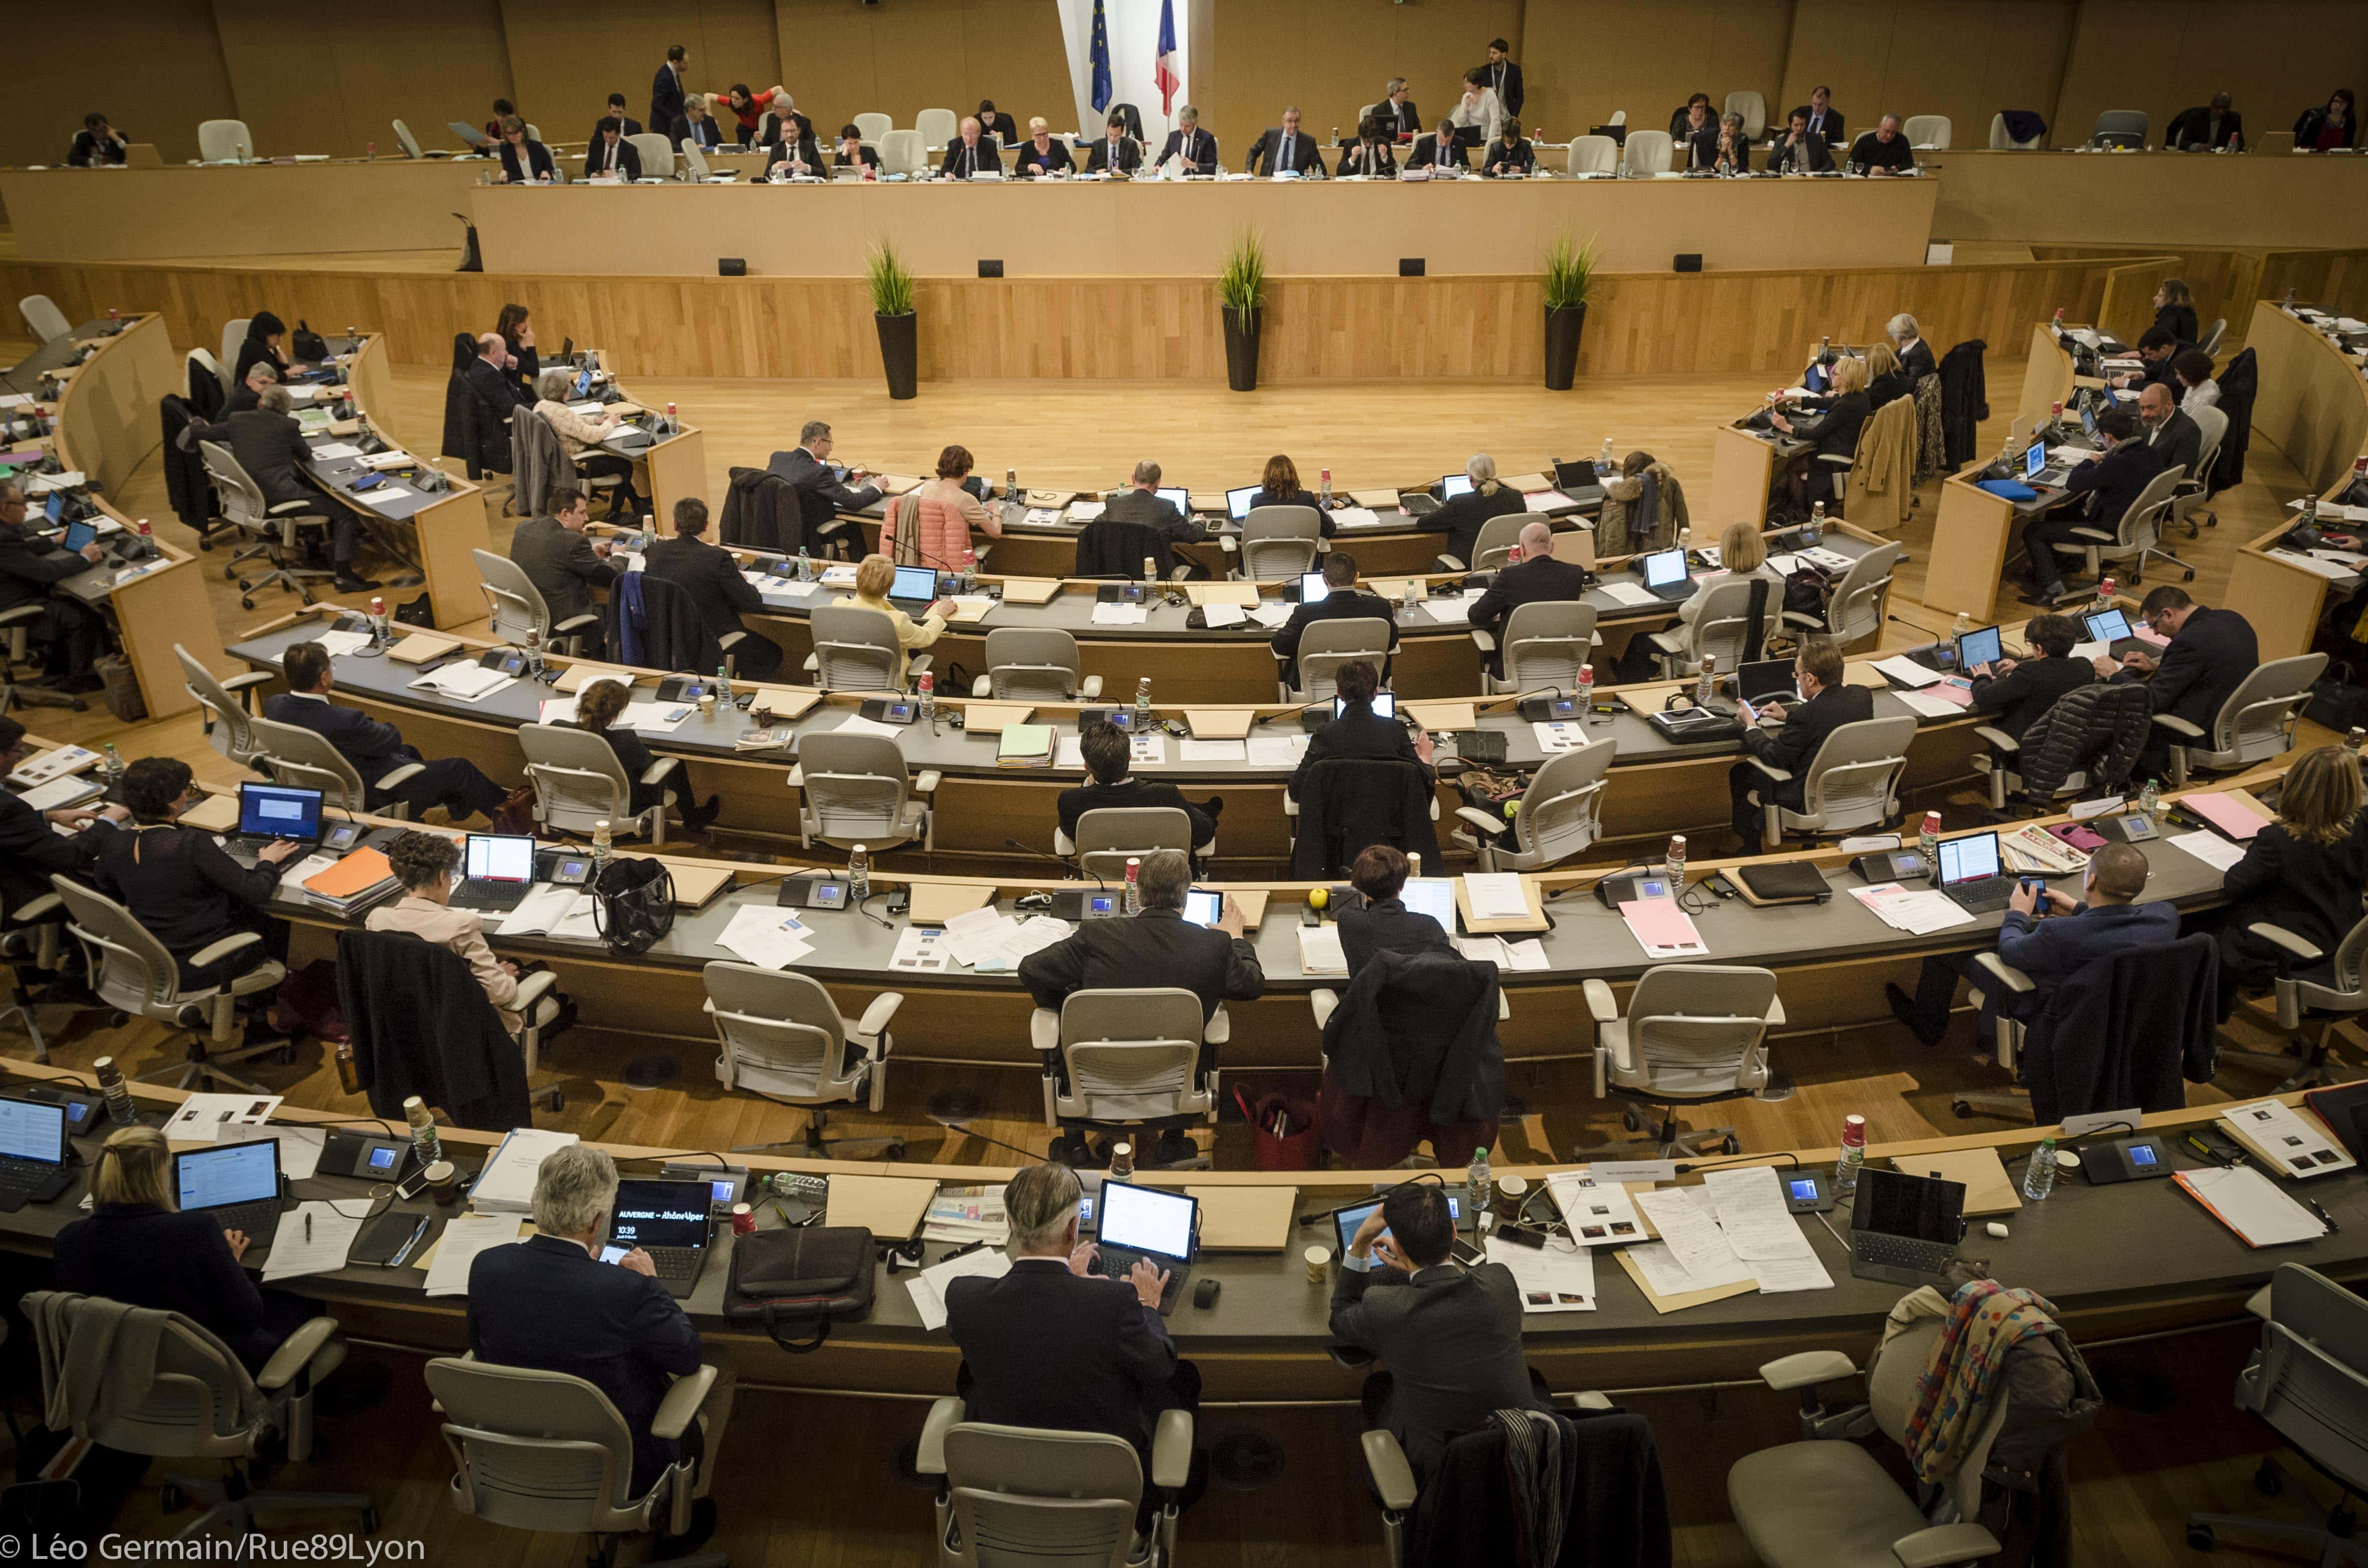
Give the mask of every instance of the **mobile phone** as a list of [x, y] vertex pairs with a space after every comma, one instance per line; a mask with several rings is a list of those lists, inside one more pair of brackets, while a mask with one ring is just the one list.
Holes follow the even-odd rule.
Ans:
[[357, 494], [369, 492], [383, 485], [387, 482], [382, 474], [373, 472], [355, 480], [348, 487], [350, 491]]
[[690, 707], [677, 707], [667, 711], [666, 717], [668, 722], [678, 722], [688, 718], [695, 710]]

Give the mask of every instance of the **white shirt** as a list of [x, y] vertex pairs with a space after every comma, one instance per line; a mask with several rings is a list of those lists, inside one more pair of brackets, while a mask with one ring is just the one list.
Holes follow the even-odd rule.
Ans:
[[2198, 407], [2217, 407], [2220, 402], [2220, 388], [2215, 379], [2208, 378], [2184, 392], [2180, 404], [2182, 408], [2190, 410]]
[[1475, 101], [1461, 97], [1448, 118], [1456, 127], [1477, 126], [1482, 128], [1483, 145], [1498, 141], [1502, 111], [1494, 88], [1483, 88]]

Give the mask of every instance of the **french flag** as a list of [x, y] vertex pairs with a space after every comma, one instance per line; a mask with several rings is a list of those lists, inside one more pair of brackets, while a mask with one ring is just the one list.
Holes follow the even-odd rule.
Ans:
[[1163, 119], [1171, 113], [1175, 97], [1182, 84], [1177, 70], [1177, 41], [1171, 0], [1162, 0], [1159, 34], [1155, 69], [1155, 82], [1161, 93]]

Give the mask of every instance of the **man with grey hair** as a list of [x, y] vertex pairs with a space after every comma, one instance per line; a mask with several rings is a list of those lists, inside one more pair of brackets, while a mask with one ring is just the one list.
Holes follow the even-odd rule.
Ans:
[[1249, 148], [1245, 171], [1265, 177], [1282, 176], [1325, 177], [1326, 172], [1315, 141], [1301, 131], [1302, 112], [1296, 105], [1284, 108], [1280, 128], [1262, 131]]
[[1914, 153], [1902, 129], [1903, 121], [1897, 114], [1884, 114], [1875, 130], [1862, 134], [1853, 145], [1848, 162], [1860, 172], [1875, 176], [1915, 173]]
[[[1201, 1383], [1197, 1367], [1178, 1358], [1157, 1307], [1168, 1276], [1141, 1260], [1123, 1282], [1091, 1273], [1099, 1247], [1079, 1238], [1080, 1182], [1068, 1166], [1049, 1163], [1020, 1168], [1005, 1188], [1013, 1267], [999, 1279], [971, 1275], [950, 1282], [945, 1293], [948, 1332], [964, 1357], [957, 1385], [972, 1421], [1056, 1430], [1109, 1433], [1136, 1448], [1146, 1477], [1152, 1473], [1151, 1438], [1160, 1411], [1197, 1405]], [[1155, 1506], [1153, 1488], [1146, 1484], [1137, 1528], [1145, 1528]]]
[[1197, 107], [1186, 103], [1178, 109], [1178, 128], [1169, 133], [1158, 156], [1154, 163], [1154, 171], [1160, 171], [1171, 157], [1179, 159], [1181, 173], [1212, 176], [1218, 172], [1219, 157], [1217, 139], [1213, 135], [1199, 129]]
[[654, 1261], [638, 1247], [606, 1264], [601, 1256], [620, 1183], [615, 1165], [606, 1150], [576, 1142], [551, 1153], [539, 1167], [530, 1206], [538, 1233], [518, 1244], [491, 1248], [472, 1259], [468, 1285], [467, 1326], [470, 1347], [480, 1361], [563, 1373], [583, 1379], [599, 1389], [624, 1419], [633, 1439], [632, 1494], [640, 1495], [679, 1459], [698, 1467], [694, 1494], [699, 1500], [689, 1535], [667, 1542], [674, 1556], [690, 1550], [714, 1528], [714, 1506], [705, 1500], [732, 1401], [734, 1379], [729, 1360], [718, 1358], [715, 1380], [678, 1437], [659, 1437], [653, 1429], [673, 1382], [701, 1369], [702, 1340], [677, 1301], [657, 1280]]
[[222, 410], [223, 417], [259, 407], [260, 394], [268, 388], [278, 384], [280, 380], [278, 369], [268, 361], [259, 359], [250, 366], [245, 378], [238, 387], [232, 392]]
[[985, 132], [980, 121], [974, 115], [961, 119], [956, 140], [947, 147], [939, 172], [941, 177], [968, 180], [985, 169], [1000, 175], [1001, 167], [996, 137]]
[[1902, 312], [1890, 319], [1885, 329], [1900, 361], [1902, 372], [1911, 391], [1927, 375], [1937, 373], [1937, 363], [1933, 349], [1921, 338], [1919, 324], [1914, 316]]
[[1407, 81], [1403, 76], [1393, 76], [1386, 84], [1384, 100], [1374, 106], [1373, 114], [1395, 139], [1407, 140], [1419, 134], [1422, 123], [1417, 107], [1407, 95]]
[[[1081, 558], [1094, 558], [1088, 540], [1099, 541], [1094, 531], [1107, 524], [1137, 524], [1152, 528], [1172, 551], [1175, 545], [1201, 541], [1208, 535], [1185, 509], [1157, 494], [1164, 475], [1160, 464], [1145, 459], [1135, 464], [1128, 488], [1108, 497], [1102, 514], [1081, 530], [1077, 550]], [[1197, 577], [1208, 576], [1206, 570], [1194, 563], [1191, 574]], [[1167, 562], [1162, 562], [1159, 568], [1165, 576]]]
[[852, 561], [863, 554], [861, 525], [841, 514], [856, 512], [879, 501], [882, 492], [867, 483], [861, 468], [839, 471], [827, 464], [835, 442], [829, 423], [812, 419], [802, 426], [798, 447], [771, 455], [768, 472], [788, 482], [798, 493], [806, 543], [818, 554], [837, 554]]

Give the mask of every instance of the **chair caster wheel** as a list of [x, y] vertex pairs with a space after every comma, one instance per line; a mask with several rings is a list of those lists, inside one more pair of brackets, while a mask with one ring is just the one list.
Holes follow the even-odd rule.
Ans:
[[213, 541], [210, 536], [201, 536], [198, 542], [198, 546], [200, 551], [210, 552], [213, 547]]
[[300, 602], [306, 607], [312, 607], [316, 601], [309, 590], [300, 590]]
[[243, 595], [240, 601], [243, 608], [251, 611], [255, 608], [252, 597]]
[[906, 1157], [906, 1149], [905, 1143], [900, 1140], [889, 1144], [884, 1151], [884, 1157], [890, 1162], [903, 1162]]
[[290, 1044], [282, 1046], [272, 1053], [274, 1062], [281, 1065], [292, 1065], [295, 1061], [295, 1047], [291, 1040]]
[[128, 1025], [129, 1017], [128, 1013], [119, 1010], [110, 1014], [109, 1024], [110, 1028], [120, 1028]]
[[1723, 1153], [1730, 1156], [1738, 1154], [1742, 1152], [1739, 1138], [1733, 1133], [1724, 1139], [1721, 1146]]
[[2283, 1494], [2285, 1483], [2283, 1473], [2273, 1460], [2265, 1460], [2254, 1476], [2254, 1485], [2262, 1494], [2274, 1497]]
[[2188, 1528], [2186, 1534], [2189, 1546], [2193, 1550], [2208, 1552], [2214, 1550], [2215, 1541], [2213, 1528], [2207, 1525], [2192, 1525]]
[[565, 1108], [565, 1099], [563, 1090], [556, 1088], [552, 1088], [547, 1092], [545, 1102], [547, 1108], [554, 1113], [562, 1111]]
[[1623, 1129], [1631, 1132], [1638, 1131], [1641, 1128], [1641, 1118], [1634, 1109], [1622, 1111], [1622, 1120]]
[[1953, 1099], [1951, 1103], [1952, 1113], [1959, 1119], [1969, 1119], [1973, 1115], [1973, 1109], [1967, 1101], [1961, 1099]]
[[161, 1510], [167, 1514], [176, 1513], [186, 1506], [187, 1501], [181, 1489], [177, 1484], [167, 1483], [161, 1487], [159, 1493], [159, 1506]]

